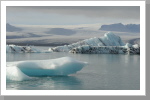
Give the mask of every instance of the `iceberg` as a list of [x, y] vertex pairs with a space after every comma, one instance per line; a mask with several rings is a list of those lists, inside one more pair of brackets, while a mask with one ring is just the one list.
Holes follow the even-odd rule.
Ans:
[[37, 49], [33, 47], [29, 46], [24, 46], [10, 45], [6, 45], [6, 53], [46, 53], [51, 52], [47, 50], [47, 51]]
[[129, 43], [124, 44], [120, 37], [116, 35], [111, 32], [108, 32], [107, 34], [106, 32], [104, 36], [99, 38], [95, 37], [94, 38], [86, 39], [82, 41], [79, 41], [79, 42], [68, 45], [53, 47], [55, 48], [50, 48], [49, 51], [60, 52], [68, 52], [73, 53], [90, 54], [96, 53], [99, 54], [140, 54], [140, 48], [138, 44], [133, 45]]
[[51, 76], [65, 76], [67, 75], [76, 73], [76, 72], [81, 70], [87, 63], [88, 62], [82, 62], [74, 59], [70, 57], [63, 57], [61, 58], [45, 60], [36, 60], [24, 61], [8, 62], [7, 61], [6, 68], [6, 78], [9, 82], [9, 80], [15, 81], [19, 81], [28, 80], [32, 79], [36, 77]]
[[49, 49], [49, 51], [60, 52], [68, 52], [73, 49], [78, 47], [86, 45], [91, 46], [123, 46], [125, 45], [119, 36], [116, 35], [111, 32], [107, 32], [109, 33], [104, 33], [106, 34], [102, 37], [98, 38], [96, 37], [88, 39], [83, 40], [76, 43], [71, 44], [69, 45], [59, 46], [52, 48]]
[[140, 54], [140, 47], [137, 46], [139, 45], [133, 45], [133, 46], [130, 44], [131, 45], [130, 48], [128, 43], [126, 46], [91, 46], [85, 45], [87, 46], [83, 45], [85, 46], [80, 46], [69, 51], [70, 53], [74, 53], [89, 54]]

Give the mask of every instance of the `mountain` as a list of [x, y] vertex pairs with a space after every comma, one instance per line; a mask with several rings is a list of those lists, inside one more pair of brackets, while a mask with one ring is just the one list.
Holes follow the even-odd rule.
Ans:
[[140, 38], [134, 38], [136, 39], [132, 39], [127, 42], [131, 44], [136, 44], [140, 45]]
[[[84, 26], [83, 24], [83, 28], [81, 24], [81, 26], [76, 25], [74, 26], [63, 25], [65, 26], [46, 25], [16, 25], [18, 26], [12, 25], [23, 30], [21, 31], [7, 32], [6, 36], [7, 40], [6, 39], [7, 44], [25, 45], [29, 45], [44, 46], [59, 46], [71, 44], [76, 42], [81, 41], [85, 39], [96, 37], [100, 37], [104, 35], [107, 32], [105, 31], [98, 30], [99, 26], [99, 24], [96, 24], [96, 26]], [[121, 37], [124, 42], [126, 43], [127, 40], [135, 39], [136, 38], [140, 38], [140, 34], [139, 33], [127, 32], [112, 32], [115, 34]]]
[[124, 32], [130, 32], [139, 33], [140, 31], [140, 24], [130, 24], [124, 25], [121, 23], [115, 23], [117, 24], [104, 25], [103, 24], [99, 30], [109, 31], [113, 31]]
[[22, 31], [22, 29], [18, 27], [13, 26], [8, 23], [6, 25], [6, 31], [9, 32]]

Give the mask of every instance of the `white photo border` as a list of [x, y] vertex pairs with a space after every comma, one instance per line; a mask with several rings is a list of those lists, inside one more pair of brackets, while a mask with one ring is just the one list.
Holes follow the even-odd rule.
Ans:
[[[145, 96], [146, 94], [146, 70], [145, 72], [146, 67], [145, 60], [146, 62], [145, 55], [145, 37], [146, 33], [145, 28], [145, 1], [1, 1], [1, 95], [36, 95], [40, 96], [55, 95], [82, 95], [87, 96], [91, 95], [96, 96], [129, 96], [127, 95], [135, 96], [139, 95], [141, 96]], [[140, 6], [140, 59], [143, 59], [141, 60], [140, 61], [140, 90], [6, 90], [6, 7], [9, 6]]]

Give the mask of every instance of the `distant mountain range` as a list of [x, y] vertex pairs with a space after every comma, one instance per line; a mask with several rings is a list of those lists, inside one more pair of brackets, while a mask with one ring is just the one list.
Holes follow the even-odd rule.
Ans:
[[6, 31], [9, 32], [22, 31], [22, 29], [18, 27], [13, 26], [8, 23], [6, 25]]
[[[99, 28], [98, 30], [96, 25], [96, 27], [86, 26], [88, 27], [82, 26], [69, 27], [67, 26], [55, 26], [55, 27], [50, 25], [50, 26], [29, 25], [23, 26], [15, 25], [7, 23], [6, 26], [6, 32], [7, 30], [6, 37], [7, 41], [6, 39], [7, 44], [28, 45], [26, 44], [33, 45], [37, 45], [54, 46], [67, 45], [73, 43], [86, 39], [90, 38], [103, 36], [104, 32], [105, 34], [106, 32], [102, 30], [104, 29], [108, 31], [115, 31], [112, 33], [119, 35], [117, 36], [121, 36], [124, 42], [126, 43], [128, 42], [132, 44], [138, 43], [139, 45], [140, 41], [140, 34], [138, 33], [135, 34], [135, 32], [138, 32], [141, 30], [138, 27], [139, 31], [137, 31], [137, 27], [136, 29], [135, 26], [139, 26], [140, 27], [139, 25], [133, 24], [124, 25], [120, 23], [116, 24], [108, 25], [102, 25], [102, 26], [99, 31]], [[131, 30], [135, 30], [133, 31], [131, 33]], [[117, 28], [113, 27], [116, 26], [117, 26]], [[121, 27], [123, 28], [118, 28]], [[109, 25], [109, 29], [108, 27]], [[126, 32], [127, 31], [129, 32]]]
[[104, 25], [103, 24], [99, 30], [109, 31], [113, 31], [124, 32], [131, 32], [140, 33], [140, 24], [130, 24], [124, 25], [121, 23], [115, 23], [117, 24]]

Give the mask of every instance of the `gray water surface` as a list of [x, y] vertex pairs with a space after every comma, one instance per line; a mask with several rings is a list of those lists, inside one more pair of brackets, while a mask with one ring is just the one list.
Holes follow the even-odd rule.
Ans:
[[76, 59], [82, 61], [88, 62], [88, 65], [86, 66], [81, 70], [75, 74], [67, 76], [44, 77], [37, 77], [36, 79], [28, 81], [24, 81], [16, 82], [15, 81], [7, 82], [7, 89], [9, 90], [13, 89], [14, 90], [139, 90], [140, 88], [140, 55], [134, 55], [114, 54], [75, 54], [60, 52], [55, 52], [53, 53], [7, 53], [7, 62], [12, 61], [33, 60], [40, 60], [51, 59], [68, 56]]

